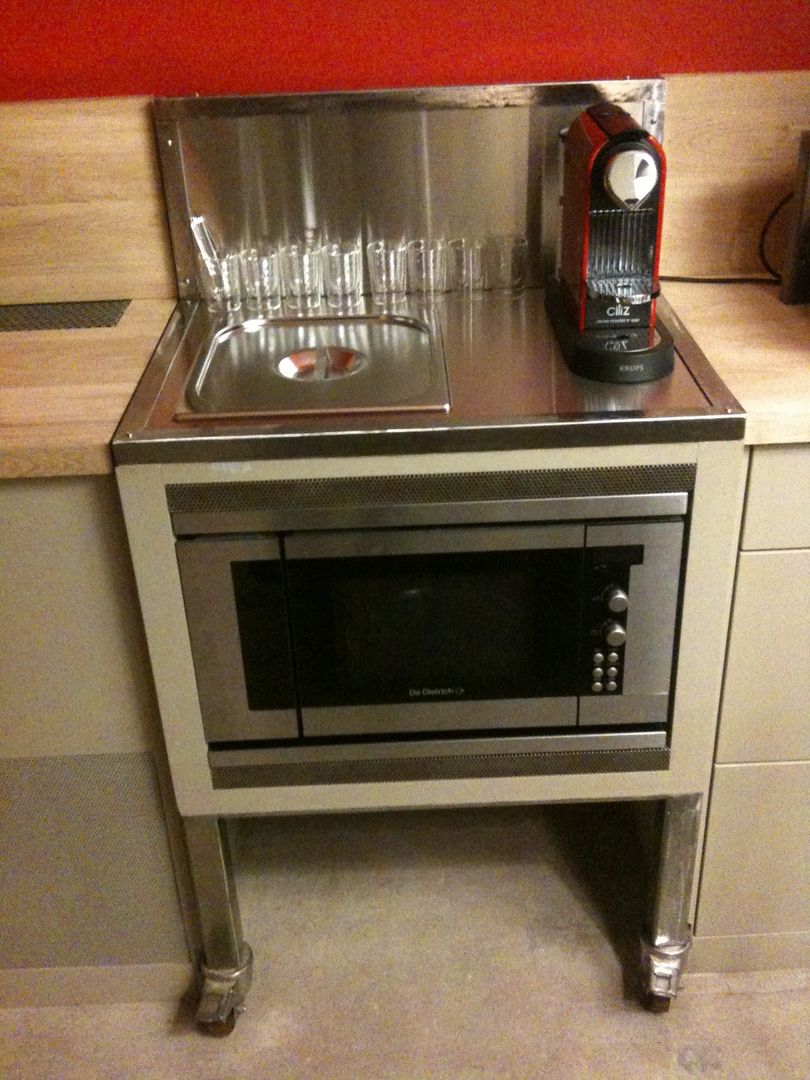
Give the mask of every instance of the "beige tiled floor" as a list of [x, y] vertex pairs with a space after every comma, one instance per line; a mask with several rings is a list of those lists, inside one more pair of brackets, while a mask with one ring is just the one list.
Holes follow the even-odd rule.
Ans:
[[434, 812], [242, 822], [237, 831], [238, 875], [245, 930], [256, 954], [255, 982], [246, 1011], [227, 1040], [197, 1034], [190, 1009], [170, 1003], [6, 1010], [0, 1073], [4, 1078], [157, 1080], [178, 1077], [309, 1080], [577, 1080], [581, 1078], [755, 1080], [808, 1080], [810, 1072], [810, 972], [749, 975], [694, 975], [669, 1013], [658, 1017], [641, 1011], [635, 997], [636, 934], [643, 903], [633, 819], [624, 806]]

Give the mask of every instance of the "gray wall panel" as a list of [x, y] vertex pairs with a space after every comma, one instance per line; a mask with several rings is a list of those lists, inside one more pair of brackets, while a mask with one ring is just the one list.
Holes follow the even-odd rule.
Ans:
[[0, 763], [0, 968], [18, 968], [185, 962], [188, 957], [153, 761], [146, 752], [12, 759]]

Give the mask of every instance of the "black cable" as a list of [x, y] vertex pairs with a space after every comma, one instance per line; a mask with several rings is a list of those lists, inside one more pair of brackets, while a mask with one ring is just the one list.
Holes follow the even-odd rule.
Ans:
[[661, 276], [660, 280], [665, 282], [707, 284], [762, 284], [775, 285], [781, 283], [781, 275], [770, 264], [765, 253], [765, 245], [768, 233], [773, 222], [778, 214], [793, 197], [792, 192], [782, 198], [770, 212], [764, 223], [760, 232], [758, 248], [759, 258], [764, 268], [770, 276], [699, 277], [687, 276]]
[[765, 276], [711, 277], [671, 276], [662, 275], [659, 279], [663, 282], [676, 283], [715, 284], [749, 284], [772, 285], [778, 284], [777, 280]]
[[765, 243], [768, 232], [773, 222], [778, 214], [783, 208], [793, 197], [793, 192], [790, 192], [779, 201], [769, 214], [761, 230], [759, 241], [759, 257], [762, 264], [769, 274], [774, 278], [776, 282], [781, 282], [781, 274], [772, 267], [767, 258], [765, 251]]

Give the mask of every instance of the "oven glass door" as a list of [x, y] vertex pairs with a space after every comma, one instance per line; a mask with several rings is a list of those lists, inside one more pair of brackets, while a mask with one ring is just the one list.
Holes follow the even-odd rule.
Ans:
[[272, 739], [293, 739], [299, 736], [298, 718], [279, 539], [271, 534], [250, 536], [183, 539], [176, 546], [204, 730], [209, 743]]
[[493, 728], [565, 727], [575, 725], [579, 685], [584, 553], [584, 527], [564, 526], [514, 526], [294, 534], [284, 540], [287, 586], [304, 736], [327, 736]]

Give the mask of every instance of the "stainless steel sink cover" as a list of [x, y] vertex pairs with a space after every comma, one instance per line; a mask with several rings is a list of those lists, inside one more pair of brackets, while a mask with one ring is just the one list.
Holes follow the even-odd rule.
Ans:
[[440, 332], [432, 320], [389, 314], [360, 314], [301, 318], [253, 318], [220, 326], [202, 349], [185, 386], [184, 403], [176, 414], [178, 418], [261, 416], [393, 411], [448, 411], [449, 392]]

